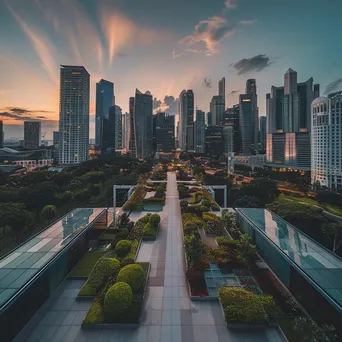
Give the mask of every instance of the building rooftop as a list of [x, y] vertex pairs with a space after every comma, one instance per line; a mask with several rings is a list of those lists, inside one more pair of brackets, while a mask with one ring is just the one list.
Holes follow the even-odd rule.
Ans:
[[237, 209], [237, 211], [243, 215], [269, 239], [291, 262], [313, 284], [320, 293], [340, 311], [342, 311], [342, 259], [331, 252], [287, 222], [277, 215], [265, 209]]
[[81, 234], [103, 213], [108, 209], [100, 208], [90, 209], [86, 208], [73, 210], [62, 218], [15, 249], [0, 260], [0, 311], [11, 300], [15, 298], [52, 260], [66, 248]]

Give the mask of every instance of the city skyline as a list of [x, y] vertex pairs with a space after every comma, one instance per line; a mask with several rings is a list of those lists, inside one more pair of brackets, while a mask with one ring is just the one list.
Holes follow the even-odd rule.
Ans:
[[[329, 38], [329, 34], [336, 32], [342, 27], [337, 11], [333, 13], [328, 5], [322, 8], [321, 3], [315, 0], [311, 2], [310, 8], [294, 0], [285, 3], [266, 0], [260, 5], [251, 0], [234, 0], [198, 1], [191, 11], [181, 11], [181, 5], [188, 6], [194, 3], [189, 0], [162, 4], [156, 1], [146, 1], [143, 8], [134, 0], [129, 5], [122, 1], [105, 1], [95, 5], [95, 1], [61, 1], [17, 0], [0, 4], [0, 14], [2, 34], [0, 40], [2, 78], [0, 82], [0, 118], [4, 123], [6, 139], [12, 136], [23, 136], [23, 121], [30, 118], [42, 120], [42, 131], [48, 131], [47, 137], [52, 139], [52, 131], [58, 128], [58, 80], [59, 66], [63, 64], [84, 66], [91, 74], [90, 103], [90, 137], [94, 138], [95, 106], [95, 84], [103, 78], [116, 83], [116, 102], [124, 111], [128, 112], [129, 97], [134, 95], [135, 88], [152, 92], [155, 107], [164, 102], [171, 105], [182, 89], [193, 89], [195, 96], [195, 106], [207, 113], [212, 96], [217, 95], [217, 82], [224, 76], [226, 80], [226, 108], [238, 103], [238, 95], [244, 93], [244, 85], [247, 78], [256, 78], [258, 85], [259, 116], [266, 115], [265, 95], [272, 85], [281, 86], [284, 71], [293, 67], [305, 80], [311, 77], [322, 86], [322, 95], [327, 90], [339, 90], [340, 76], [336, 72], [342, 65], [338, 57], [338, 48]], [[316, 19], [331, 23], [322, 28], [311, 25]], [[165, 112], [167, 104], [159, 108]], [[291, 15], [291, 28], [287, 20]], [[142, 17], [142, 10], [149, 14]], [[165, 21], [165, 12], [170, 19]]]

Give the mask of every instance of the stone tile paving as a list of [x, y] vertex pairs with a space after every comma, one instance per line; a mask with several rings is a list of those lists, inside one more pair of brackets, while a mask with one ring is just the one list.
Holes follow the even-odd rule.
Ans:
[[[146, 298], [139, 328], [134, 330], [125, 329], [89, 331], [81, 331], [81, 323], [92, 302], [76, 302], [75, 298], [84, 281], [65, 280], [52, 297], [48, 300], [17, 337], [14, 342], [29, 341], [55, 342], [60, 341], [66, 342], [103, 341], [124, 342], [234, 342], [282, 341], [275, 330], [271, 328], [265, 330], [247, 331], [236, 331], [227, 329], [218, 302], [191, 302], [186, 284], [183, 254], [183, 249], [181, 215], [177, 187], [176, 177], [174, 173], [168, 173], [168, 183], [166, 197], [166, 204], [161, 216], [161, 224], [158, 238], [151, 246], [145, 245], [138, 257], [139, 261], [151, 261], [151, 268]], [[145, 256], [148, 260], [143, 260]]]

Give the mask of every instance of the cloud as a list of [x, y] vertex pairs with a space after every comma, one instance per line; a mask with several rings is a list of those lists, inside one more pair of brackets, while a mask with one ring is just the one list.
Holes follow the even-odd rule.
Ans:
[[52, 44], [40, 34], [31, 28], [15, 10], [6, 2], [5, 3], [7, 7], [15, 19], [19, 24], [21, 28], [29, 39], [41, 62], [43, 67], [47, 72], [51, 80], [57, 85], [58, 81], [58, 75], [56, 67], [56, 63], [54, 59], [55, 53]]
[[18, 107], [7, 107], [1, 110], [0, 113], [0, 117], [4, 117], [12, 119], [19, 121], [29, 120], [42, 119], [48, 119], [47, 117], [39, 115], [38, 116], [35, 114], [44, 113], [51, 113], [53, 112], [42, 110], [29, 110], [24, 108]]
[[230, 10], [231, 9], [235, 9], [237, 6], [236, 1], [234, 0], [226, 0], [225, 3], [225, 7]]
[[342, 90], [342, 78], [340, 78], [328, 84], [325, 90], [325, 94], [329, 94], [339, 90]]
[[269, 57], [265, 54], [260, 54], [250, 58], [246, 58], [242, 59], [237, 62], [230, 65], [231, 66], [233, 66], [236, 71], [237, 71], [238, 75], [244, 75], [250, 72], [258, 72], [263, 70], [270, 66], [272, 63], [270, 57]]
[[174, 115], [178, 113], [178, 109], [179, 99], [174, 97], [175, 96], [170, 96], [166, 95], [164, 98], [164, 104], [166, 107], [166, 109], [164, 111], [167, 113]]
[[160, 108], [161, 104], [162, 106], [162, 101], [157, 99], [158, 98], [154, 98], [153, 101], [153, 110], [155, 110], [159, 108]]
[[208, 88], [211, 88], [212, 86], [212, 80], [209, 78], [205, 77], [203, 81], [203, 85]]
[[257, 20], [242, 20], [238, 22], [241, 24], [244, 25], [251, 25], [257, 22]]
[[229, 94], [228, 92], [228, 96], [235, 95], [233, 94], [239, 93], [239, 90], [232, 90]]
[[227, 19], [220, 16], [214, 16], [208, 19], [200, 21], [195, 27], [194, 32], [180, 40], [177, 47], [173, 52], [173, 57], [175, 58], [181, 56], [183, 51], [195, 53], [204, 53], [208, 56], [215, 54], [219, 52], [218, 46], [220, 41], [226, 37], [234, 33], [234, 27], [232, 24], [228, 23]]

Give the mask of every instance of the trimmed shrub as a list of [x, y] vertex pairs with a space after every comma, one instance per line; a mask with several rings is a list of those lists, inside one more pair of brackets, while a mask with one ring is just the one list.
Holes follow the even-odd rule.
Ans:
[[160, 215], [156, 214], [152, 214], [150, 217], [149, 222], [152, 226], [157, 227], [160, 222], [161, 218], [160, 220]]
[[143, 232], [143, 236], [151, 236], [155, 237], [157, 233], [157, 227], [152, 225], [151, 224], [151, 223], [147, 223], [144, 227]]
[[281, 310], [279, 306], [276, 303], [273, 297], [269, 295], [265, 296], [261, 296], [259, 297], [266, 313], [270, 317], [281, 315]]
[[122, 268], [128, 265], [133, 264], [135, 263], [134, 259], [127, 257], [126, 257], [122, 260], [121, 264], [121, 268]]
[[149, 222], [151, 214], [146, 214], [146, 215], [139, 219], [139, 221], [145, 223], [145, 224]]
[[195, 204], [199, 203], [202, 199], [202, 194], [199, 192], [197, 192], [193, 194], [191, 198], [190, 198], [188, 202], [190, 203], [188, 204]]
[[210, 208], [210, 204], [211, 204], [209, 200], [205, 199], [204, 199], [201, 204], [204, 206], [205, 206], [209, 208]]
[[184, 226], [187, 222], [191, 222], [194, 223], [198, 225], [202, 225], [202, 219], [197, 216], [191, 213], [186, 213], [182, 214], [182, 219]]
[[124, 229], [120, 229], [120, 231], [116, 234], [116, 238], [123, 238], [123, 239], [127, 238], [127, 237], [129, 233], [127, 228], [122, 228]]
[[117, 259], [113, 258], [107, 258], [101, 257], [96, 263], [90, 274], [87, 282], [89, 287], [95, 288], [97, 290], [101, 289], [105, 284], [110, 276], [111, 276], [115, 275], [118, 271], [120, 267], [120, 263]]
[[211, 204], [211, 209], [214, 211], [220, 211], [220, 206], [218, 204], [214, 203]]
[[105, 322], [105, 318], [103, 313], [102, 306], [100, 302], [94, 302], [91, 306], [83, 322], [83, 323], [88, 324], [101, 324]]
[[132, 290], [129, 284], [122, 282], [118, 282], [111, 286], [105, 296], [103, 309], [105, 316], [109, 319], [115, 319], [119, 317], [127, 311], [130, 306], [132, 302]]
[[158, 187], [157, 185], [156, 192], [158, 193], [162, 193], [166, 190], [165, 189], [163, 186], [159, 185]]
[[130, 241], [126, 240], [122, 240], [118, 242], [115, 247], [115, 250], [118, 256], [122, 257], [126, 255], [130, 252], [131, 248], [132, 245]]
[[145, 282], [145, 277], [144, 272], [141, 266], [137, 264], [132, 264], [126, 266], [120, 270], [116, 280], [119, 282], [125, 282], [131, 286], [133, 292], [137, 292], [141, 290], [142, 290], [143, 287]]
[[228, 287], [221, 287], [218, 291], [218, 295], [221, 301], [223, 309], [225, 316], [226, 322], [232, 324], [236, 324], [265, 323], [268, 321], [268, 317], [265, 311], [259, 296], [252, 293], [246, 290], [240, 288]]
[[208, 212], [209, 210], [210, 209], [206, 206], [202, 205], [200, 207], [200, 211], [203, 212]]
[[188, 222], [184, 224], [184, 234], [187, 235], [191, 235], [198, 231], [198, 227], [199, 227], [196, 223], [190, 222]]
[[203, 213], [202, 218], [203, 216], [203, 220], [208, 220], [216, 222], [219, 222], [220, 221], [219, 217], [215, 214], [213, 213], [209, 213], [209, 212], [207, 213]]

